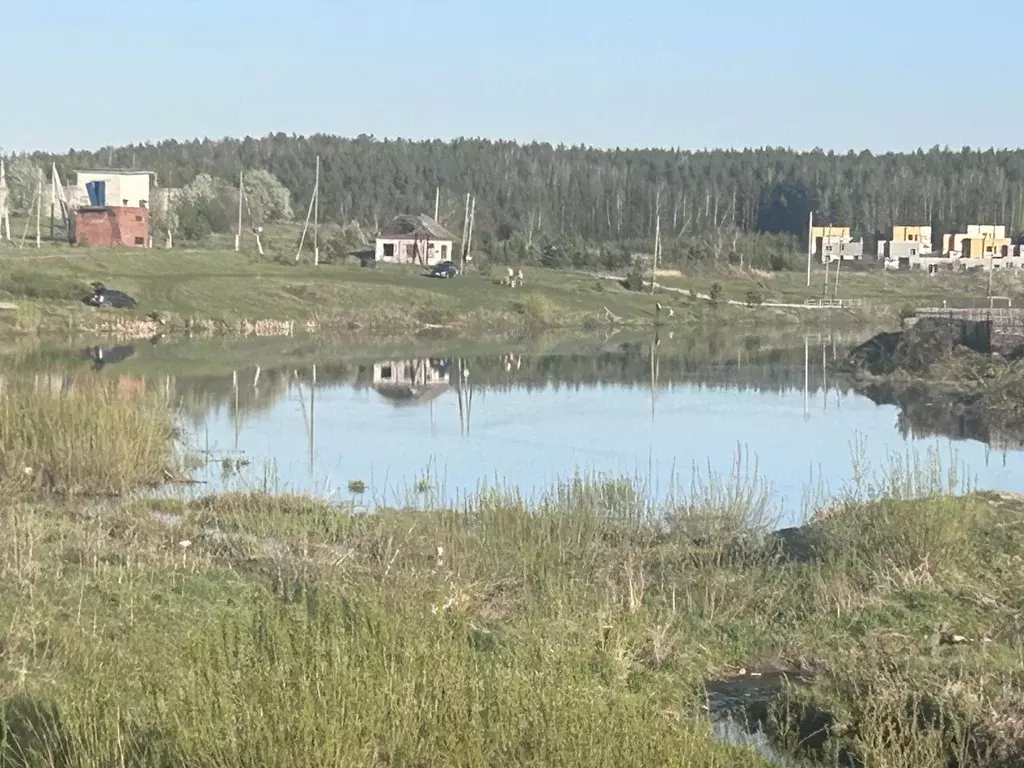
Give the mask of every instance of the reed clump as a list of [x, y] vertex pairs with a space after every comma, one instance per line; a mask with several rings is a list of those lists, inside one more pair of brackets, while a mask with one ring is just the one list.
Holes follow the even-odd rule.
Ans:
[[11, 384], [0, 391], [0, 487], [13, 491], [32, 491], [56, 494], [117, 494], [145, 484], [160, 482], [166, 472], [173, 468], [172, 413], [165, 398], [135, 390], [119, 390], [114, 383], [96, 378], [84, 377], [52, 391]]

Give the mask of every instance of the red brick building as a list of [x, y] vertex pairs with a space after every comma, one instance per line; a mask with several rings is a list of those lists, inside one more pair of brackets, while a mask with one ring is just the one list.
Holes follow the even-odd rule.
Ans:
[[87, 206], [78, 209], [75, 216], [75, 243], [84, 246], [113, 247], [148, 247], [149, 239], [149, 210], [144, 207], [109, 207]]

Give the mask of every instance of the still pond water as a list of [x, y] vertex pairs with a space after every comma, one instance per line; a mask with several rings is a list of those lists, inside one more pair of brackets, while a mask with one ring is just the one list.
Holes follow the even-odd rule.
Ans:
[[[781, 525], [797, 524], [808, 510], [856, 486], [863, 466], [871, 483], [897, 467], [940, 464], [942, 483], [955, 468], [960, 486], [1024, 492], [1024, 454], [1016, 447], [1008, 448], [941, 406], [918, 402], [909, 414], [897, 405], [880, 405], [850, 390], [834, 372], [847, 350], [865, 336], [795, 336], [782, 348], [752, 338], [723, 344], [699, 338], [590, 341], [537, 350], [464, 355], [441, 344], [378, 357], [306, 354], [298, 364], [272, 362], [283, 357], [255, 346], [246, 364], [216, 373], [195, 373], [181, 342], [106, 350], [101, 375], [136, 380], [167, 391], [179, 409], [190, 444], [208, 459], [196, 474], [204, 491], [258, 487], [310, 493], [338, 500], [351, 500], [350, 481], [365, 483], [361, 502], [403, 503], [461, 499], [485, 486], [517, 489], [524, 496], [537, 496], [576, 474], [633, 477], [658, 499], [686, 497], [694, 477], [725, 476], [756, 474], [769, 489]], [[87, 369], [90, 363], [79, 351], [74, 365]], [[236, 348], [231, 359], [246, 359]]]

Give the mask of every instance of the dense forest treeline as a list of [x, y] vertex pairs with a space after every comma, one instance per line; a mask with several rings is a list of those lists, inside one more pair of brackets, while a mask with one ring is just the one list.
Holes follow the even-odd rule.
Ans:
[[848, 225], [865, 235], [884, 231], [894, 223], [930, 223], [940, 231], [952, 231], [969, 222], [1003, 223], [1015, 234], [1024, 230], [1024, 150], [988, 151], [935, 149], [905, 154], [805, 152], [771, 148], [744, 151], [612, 150], [482, 140], [424, 141], [349, 139], [323, 135], [301, 137], [278, 134], [260, 138], [175, 141], [31, 157], [44, 168], [53, 160], [64, 175], [79, 168], [132, 167], [156, 171], [161, 186], [184, 187], [202, 173], [233, 183], [241, 167], [269, 170], [290, 191], [295, 212], [305, 211], [313, 188], [316, 155], [322, 160], [321, 213], [325, 220], [345, 223], [356, 220], [373, 229], [398, 212], [432, 212], [436, 187], [442, 188], [441, 220], [457, 234], [461, 231], [465, 193], [477, 195], [477, 230], [502, 242], [516, 235], [527, 240], [610, 242], [652, 237], [658, 215], [667, 238], [703, 237], [714, 257], [729, 250], [737, 233], [764, 232], [804, 236], [809, 211], [820, 221]]

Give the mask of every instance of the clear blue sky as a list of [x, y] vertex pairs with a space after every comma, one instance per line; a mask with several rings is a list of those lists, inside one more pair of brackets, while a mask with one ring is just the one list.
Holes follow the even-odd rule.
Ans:
[[[632, 0], [519, 0], [515, 3], [474, 0], [289, 0], [191, 0], [0, 2], [0, 94], [0, 149], [6, 152], [33, 149], [60, 150], [174, 138], [262, 135], [275, 131], [417, 138], [475, 136], [612, 146], [738, 147], [772, 145], [883, 150], [933, 146], [1019, 146], [1024, 135], [1024, 90], [1020, 78], [1020, 39], [1024, 10], [1021, 0], [975, 0], [967, 5], [951, 0], [774, 0]], [[827, 95], [827, 107], [816, 111], [812, 100]]]

